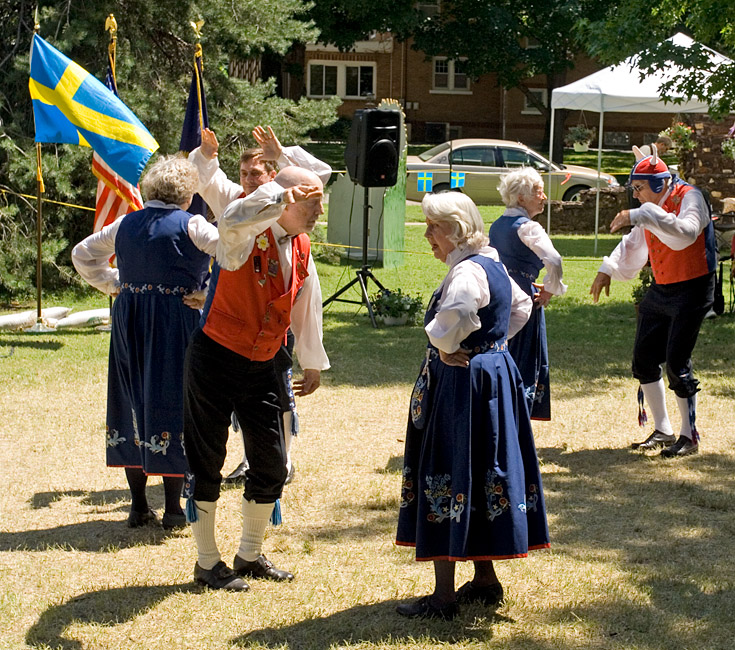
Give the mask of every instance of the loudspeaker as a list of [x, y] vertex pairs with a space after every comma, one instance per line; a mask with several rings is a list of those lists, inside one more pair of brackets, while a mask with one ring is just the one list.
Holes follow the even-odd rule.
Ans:
[[344, 156], [350, 179], [364, 187], [387, 187], [395, 185], [397, 180], [400, 145], [400, 132], [401, 116], [398, 110], [364, 109], [355, 111]]

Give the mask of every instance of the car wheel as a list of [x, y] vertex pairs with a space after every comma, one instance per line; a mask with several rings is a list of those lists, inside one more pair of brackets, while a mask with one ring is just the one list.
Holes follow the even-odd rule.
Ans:
[[570, 188], [564, 193], [563, 198], [564, 201], [581, 201], [580, 195], [580, 191], [590, 189], [586, 186], [578, 185]]
[[438, 193], [446, 191], [452, 191], [461, 192], [461, 188], [452, 188], [449, 183], [441, 183], [432, 188], [432, 193]]

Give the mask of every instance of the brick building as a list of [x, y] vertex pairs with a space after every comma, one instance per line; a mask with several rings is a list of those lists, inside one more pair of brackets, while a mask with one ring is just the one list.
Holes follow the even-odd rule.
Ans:
[[[451, 138], [483, 137], [519, 140], [532, 147], [541, 147], [545, 137], [546, 120], [518, 88], [507, 91], [498, 86], [494, 74], [485, 75], [474, 81], [464, 73], [462, 62], [449, 60], [445, 57], [430, 57], [412, 48], [410, 42], [399, 42], [390, 34], [374, 34], [370, 40], [357, 42], [350, 52], [340, 52], [337, 48], [320, 44], [311, 44], [295, 49], [280, 66], [279, 85], [284, 96], [294, 99], [304, 96], [315, 99], [336, 95], [343, 99], [339, 112], [340, 116], [350, 118], [355, 110], [369, 106], [385, 98], [396, 98], [404, 108], [410, 142], [440, 142]], [[652, 141], [659, 131], [670, 125], [673, 116], [664, 114], [609, 114], [605, 116], [605, 146], [623, 148]], [[563, 82], [568, 84], [601, 68], [588, 58], [580, 57]], [[566, 127], [585, 122], [590, 126], [597, 126], [599, 114], [573, 111], [566, 116]], [[529, 80], [529, 85], [544, 103], [549, 103], [545, 76]]]

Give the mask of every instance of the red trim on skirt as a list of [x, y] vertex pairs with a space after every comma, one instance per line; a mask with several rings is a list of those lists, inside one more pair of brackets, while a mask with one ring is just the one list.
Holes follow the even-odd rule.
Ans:
[[[416, 558], [416, 561], [476, 561], [490, 561], [510, 559], [517, 559], [527, 557], [527, 553], [522, 554], [489, 556], [471, 556], [467, 557], [441, 556]], [[407, 542], [395, 541], [396, 546], [412, 547], [415, 548], [416, 544]], [[529, 550], [538, 550], [551, 547], [549, 543], [529, 547]]]

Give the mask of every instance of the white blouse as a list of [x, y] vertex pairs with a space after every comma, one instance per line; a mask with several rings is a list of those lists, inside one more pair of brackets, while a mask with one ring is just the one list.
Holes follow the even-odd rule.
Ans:
[[[425, 328], [430, 341], [437, 348], [447, 353], [452, 353], [458, 350], [461, 342], [470, 334], [482, 326], [477, 312], [490, 303], [490, 292], [486, 273], [480, 265], [465, 258], [477, 254], [499, 261], [497, 251], [488, 245], [476, 251], [463, 248], [456, 248], [447, 256], [446, 264], [451, 268], [439, 288], [441, 292], [435, 317]], [[512, 297], [510, 318], [508, 330], [508, 338], [514, 336], [528, 321], [534, 304], [531, 299], [510, 277]]]
[[[72, 250], [72, 260], [76, 269], [85, 281], [100, 291], [109, 295], [115, 294], [120, 286], [118, 269], [109, 265], [109, 259], [115, 252], [115, 243], [118, 230], [125, 214], [112, 223], [78, 243]], [[187, 232], [193, 244], [200, 250], [210, 255], [214, 255], [219, 236], [216, 227], [209, 223], [202, 215], [193, 215], [189, 220]], [[182, 209], [178, 206], [154, 200], [145, 202], [145, 208], [170, 209]]]

